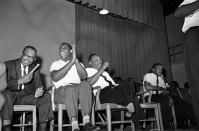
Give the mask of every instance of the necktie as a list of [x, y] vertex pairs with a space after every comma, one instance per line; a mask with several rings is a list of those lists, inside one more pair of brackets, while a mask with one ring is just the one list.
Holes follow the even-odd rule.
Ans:
[[[26, 71], [27, 66], [23, 66], [23, 76], [25, 76], [27, 74]], [[21, 85], [20, 91], [22, 89], [24, 89], [25, 84]]]
[[23, 76], [27, 75], [26, 74], [26, 66], [23, 66]]
[[159, 82], [158, 75], [156, 75], [157, 79], [156, 83], [159, 88]]
[[100, 75], [104, 78], [105, 81], [109, 83], [109, 86], [112, 85], [112, 82], [107, 79], [104, 75]]
[[[156, 75], [157, 79], [156, 83], [157, 85], [158, 88], [159, 86], [159, 82], [158, 75]], [[156, 91], [156, 94], [158, 94], [158, 91]]]

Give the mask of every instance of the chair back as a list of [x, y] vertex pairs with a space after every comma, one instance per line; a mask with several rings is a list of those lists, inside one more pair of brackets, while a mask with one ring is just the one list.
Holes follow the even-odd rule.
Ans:
[[51, 95], [52, 108], [54, 112], [56, 109], [56, 105], [54, 101], [55, 99], [55, 94], [54, 94], [56, 89], [55, 85], [54, 85], [52, 80], [51, 77], [48, 77], [47, 81], [48, 79], [48, 84], [49, 88], [48, 86], [48, 91]]
[[135, 82], [134, 83], [134, 84], [138, 91], [137, 94], [139, 97], [140, 103], [151, 103], [151, 101], [152, 91], [150, 90], [148, 90], [145, 88], [143, 83]]
[[55, 107], [56, 107], [54, 100], [55, 100], [55, 95], [54, 95], [56, 88], [53, 84], [52, 86], [51, 93], [51, 97], [52, 107], [53, 111], [55, 111]]
[[97, 90], [95, 97], [95, 101], [94, 99], [95, 105], [95, 109], [97, 110], [101, 109], [100, 95], [101, 88], [102, 87], [98, 86], [93, 88], [96, 90]]
[[[134, 129], [134, 125], [132, 119], [125, 120], [124, 113], [124, 111], [128, 110], [126, 108], [126, 107], [113, 103], [103, 103], [103, 105], [100, 101], [100, 95], [101, 87], [99, 86], [97, 87], [93, 87], [93, 89], [97, 90], [95, 102], [95, 108], [92, 113], [92, 122], [95, 124], [100, 124], [104, 125], [107, 124], [107, 129], [108, 131], [112, 131], [112, 124], [120, 124], [120, 130], [123, 131], [124, 124], [129, 123], [131, 125], [132, 131], [136, 130]], [[97, 111], [104, 110], [106, 111], [106, 115], [101, 115], [101, 114], [97, 112], [98, 115], [101, 121], [102, 122], [95, 122], [94, 111], [94, 110]], [[112, 110], [119, 111], [120, 111], [121, 119], [119, 120], [115, 120], [113, 121], [111, 117], [112, 115]]]

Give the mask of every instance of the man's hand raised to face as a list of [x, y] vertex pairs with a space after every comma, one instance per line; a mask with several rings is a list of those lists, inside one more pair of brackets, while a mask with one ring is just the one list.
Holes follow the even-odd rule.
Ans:
[[72, 47], [72, 60], [71, 58], [72, 63], [75, 63], [76, 59], [77, 61], [76, 55], [75, 44], [73, 44]]
[[103, 71], [104, 70], [108, 67], [109, 67], [109, 62], [104, 62], [102, 66]]

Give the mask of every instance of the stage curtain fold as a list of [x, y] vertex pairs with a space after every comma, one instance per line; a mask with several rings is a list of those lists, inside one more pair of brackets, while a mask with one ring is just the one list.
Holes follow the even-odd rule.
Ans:
[[[163, 22], [162, 19], [163, 15], [162, 16], [163, 10], [163, 9], [160, 2], [157, 0], [76, 0], [74, 1], [80, 3], [89, 7], [92, 7], [96, 9], [104, 9], [102, 8], [109, 10], [110, 13], [126, 18], [133, 21], [138, 21], [136, 22], [141, 23], [149, 25], [160, 29], [162, 28], [161, 23]], [[157, 17], [158, 18], [160, 18], [158, 20], [162, 20], [161, 21], [157, 21]]]
[[142, 79], [144, 74], [148, 71], [153, 63], [157, 62], [161, 62], [167, 70], [168, 79], [171, 79], [171, 69], [168, 51], [167, 40], [163, 22], [161, 29], [154, 28], [150, 25], [142, 24], [128, 20], [114, 18], [110, 16], [106, 15], [101, 15], [97, 12], [91, 9], [84, 7], [80, 5], [76, 5], [76, 38], [77, 52], [82, 56], [83, 62], [87, 68], [89, 67], [88, 58], [89, 54], [93, 53], [97, 53], [102, 57], [104, 61], [110, 62], [109, 72], [110, 70], [114, 70], [116, 76], [120, 76], [124, 79], [129, 77], [134, 78], [138, 81]]

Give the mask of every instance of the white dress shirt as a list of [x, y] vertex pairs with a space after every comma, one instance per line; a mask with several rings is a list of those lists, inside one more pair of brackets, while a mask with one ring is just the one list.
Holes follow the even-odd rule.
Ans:
[[[153, 86], [156, 86], [161, 87], [166, 89], [167, 86], [168, 88], [168, 84], [166, 84], [163, 78], [164, 77], [158, 76], [157, 78], [157, 75], [153, 73], [148, 73], [144, 76], [143, 81], [144, 90], [146, 90], [145, 85], [144, 87], [144, 83], [145, 81], [149, 83]], [[154, 94], [157, 92], [153, 91], [153, 95]], [[149, 93], [147, 93], [144, 95], [149, 95]]]
[[[109, 84], [101, 75], [97, 81], [96, 81], [92, 87], [95, 87], [100, 86], [101, 88], [102, 89], [110, 85]], [[87, 73], [89, 78], [96, 74], [98, 71], [97, 69], [91, 68], [86, 68]], [[101, 74], [109, 81], [111, 81], [112, 85], [116, 85], [116, 83], [114, 81], [106, 71], [105, 71]], [[95, 95], [97, 91], [96, 90], [92, 91], [94, 92], [94, 96]]]
[[[21, 62], [21, 75], [23, 78], [24, 74], [24, 66]], [[25, 73], [28, 74], [28, 72], [29, 66], [26, 66]], [[22, 84], [21, 89], [24, 89], [24, 86], [26, 85]]]

